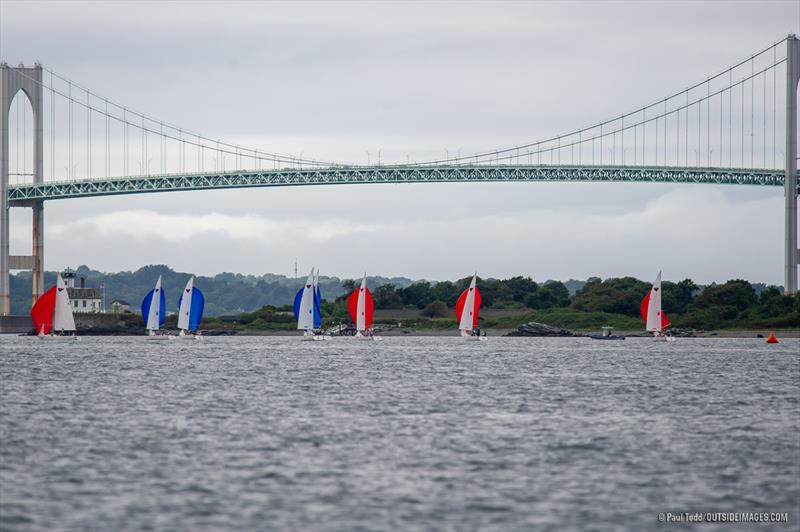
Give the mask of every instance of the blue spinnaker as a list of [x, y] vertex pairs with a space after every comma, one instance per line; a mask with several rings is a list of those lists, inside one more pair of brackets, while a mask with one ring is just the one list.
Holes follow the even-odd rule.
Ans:
[[[204, 303], [205, 299], [203, 293], [197, 287], [193, 287], [192, 290], [190, 311], [189, 312], [189, 328], [188, 330], [193, 332], [199, 329], [203, 314], [204, 308]], [[178, 307], [180, 310], [183, 296], [183, 292], [178, 302]]]
[[304, 288], [301, 287], [294, 298], [293, 307], [294, 314], [295, 320], [299, 320], [299, 313], [303, 295]]
[[[155, 288], [149, 291], [143, 300], [141, 306], [142, 316], [146, 325], [150, 312], [150, 308], [155, 290]], [[163, 327], [166, 316], [165, 298], [163, 289], [159, 289], [159, 327]]]
[[319, 287], [317, 286], [314, 293], [314, 302], [313, 309], [314, 307], [313, 326], [315, 329], [319, 329], [321, 326], [321, 293]]

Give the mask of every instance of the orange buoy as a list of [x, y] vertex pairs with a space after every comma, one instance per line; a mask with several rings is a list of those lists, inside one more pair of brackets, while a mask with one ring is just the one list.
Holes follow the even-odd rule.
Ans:
[[768, 337], [766, 341], [766, 343], [774, 344], [779, 342], [777, 338], [774, 333], [775, 332], [771, 332]]

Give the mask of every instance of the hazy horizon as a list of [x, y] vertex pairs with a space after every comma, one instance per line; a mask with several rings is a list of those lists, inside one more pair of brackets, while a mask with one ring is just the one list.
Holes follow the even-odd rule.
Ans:
[[[68, 265], [59, 269], [46, 269], [47, 273], [63, 272], [67, 267], [74, 271], [84, 267], [104, 275], [113, 275], [123, 273], [134, 273], [144, 268], [151, 267], [165, 267], [178, 274], [184, 274], [210, 278], [220, 275], [228, 274], [259, 277], [273, 276], [288, 279], [305, 279], [309, 272], [310, 266], [303, 271], [298, 265], [298, 273], [295, 278], [294, 272], [288, 273], [264, 272], [251, 274], [234, 271], [222, 271], [206, 274], [201, 274], [191, 271], [177, 269], [167, 264], [146, 264], [135, 268], [113, 271], [95, 269], [88, 264]], [[426, 281], [433, 283], [463, 280], [471, 277], [474, 272], [458, 277], [436, 279], [432, 278], [417, 278], [404, 275], [386, 275], [379, 272], [367, 272], [351, 275], [343, 275], [321, 272], [320, 279], [358, 280], [366, 273], [368, 278], [395, 279], [402, 279], [414, 282]], [[540, 284], [552, 281], [567, 282], [585, 282], [592, 278], [598, 278], [604, 281], [615, 278], [632, 277], [647, 282], [653, 281], [659, 272], [655, 272], [652, 279], [625, 274], [609, 276], [589, 276], [585, 278], [556, 278], [538, 279], [524, 273], [502, 277], [483, 275], [477, 272], [479, 278], [486, 280], [504, 280], [515, 276], [528, 277]], [[719, 279], [706, 282], [701, 282], [696, 279], [688, 278], [701, 286], [707, 286], [713, 284], [722, 284], [728, 281], [742, 278]], [[783, 288], [782, 284], [769, 283], [762, 280], [742, 279], [754, 285], [776, 286]], [[662, 275], [662, 281], [678, 282], [687, 278], [670, 278]], [[11, 275], [21, 275], [25, 277], [30, 277], [31, 271], [17, 271]]]

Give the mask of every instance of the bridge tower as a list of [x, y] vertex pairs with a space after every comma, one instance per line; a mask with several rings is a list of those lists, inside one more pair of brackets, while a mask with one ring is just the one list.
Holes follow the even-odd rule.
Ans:
[[785, 193], [785, 212], [785, 278], [784, 285], [786, 294], [794, 294], [798, 292], [798, 262], [800, 258], [800, 249], [798, 249], [798, 203], [797, 186], [798, 100], [797, 93], [800, 80], [800, 40], [794, 35], [789, 35], [787, 39], [787, 77], [786, 100]]
[[43, 101], [42, 68], [38, 63], [33, 67], [26, 67], [21, 64], [16, 68], [4, 63], [0, 63], [0, 316], [10, 314], [10, 278], [9, 273], [11, 269], [32, 270], [32, 294], [34, 302], [43, 292], [44, 283], [43, 260], [43, 200], [34, 200], [23, 206], [33, 208], [32, 255], [11, 256], [9, 245], [9, 205], [8, 198], [9, 176], [9, 116], [11, 103], [20, 90], [25, 94], [32, 108], [33, 116], [33, 183], [43, 183]]

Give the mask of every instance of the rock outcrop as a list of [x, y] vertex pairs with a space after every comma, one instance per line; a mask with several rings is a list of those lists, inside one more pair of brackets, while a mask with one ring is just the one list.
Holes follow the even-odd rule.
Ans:
[[536, 322], [530, 322], [521, 326], [515, 331], [510, 332], [507, 336], [518, 336], [541, 337], [568, 337], [581, 336], [568, 330], [554, 327], [544, 324]]

